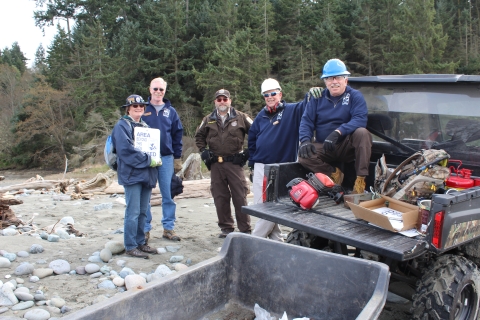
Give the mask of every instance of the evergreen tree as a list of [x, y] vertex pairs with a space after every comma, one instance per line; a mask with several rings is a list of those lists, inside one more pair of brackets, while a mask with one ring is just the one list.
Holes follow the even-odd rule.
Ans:
[[44, 47], [40, 44], [36, 51], [35, 56], [35, 58], [33, 66], [34, 71], [39, 73], [41, 74], [45, 74], [47, 68], [47, 64], [46, 53]]
[[444, 61], [443, 55], [447, 42], [448, 36], [444, 34], [440, 24], [435, 23], [435, 15], [434, 0], [427, 0], [420, 2], [413, 0], [405, 0], [400, 9], [399, 20], [395, 21], [395, 32], [390, 41], [392, 47], [390, 52], [386, 53], [386, 56], [389, 61], [386, 71], [392, 74], [419, 73], [453, 73], [455, 66], [455, 62]]
[[10, 49], [6, 48], [3, 50], [2, 57], [2, 63], [15, 67], [22, 75], [26, 70], [26, 61], [29, 60], [25, 57], [18, 44], [18, 42], [14, 42], [11, 47]]
[[67, 83], [66, 79], [69, 67], [72, 62], [71, 58], [72, 52], [72, 45], [65, 31], [59, 26], [57, 26], [57, 33], [47, 51], [48, 52], [47, 61], [48, 68], [46, 71], [46, 77], [49, 84], [56, 89], [61, 89], [65, 87]]

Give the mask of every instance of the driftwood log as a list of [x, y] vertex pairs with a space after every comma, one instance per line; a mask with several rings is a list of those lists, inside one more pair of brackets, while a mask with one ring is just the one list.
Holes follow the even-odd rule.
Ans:
[[83, 183], [78, 183], [80, 184], [75, 185], [75, 191], [77, 194], [84, 193], [90, 193], [103, 191], [106, 188], [112, 183], [113, 179], [116, 175], [116, 172], [112, 170], [109, 170], [105, 173], [99, 173], [93, 178]]
[[16, 191], [24, 189], [53, 189], [59, 187], [59, 185], [64, 181], [54, 180], [44, 180], [40, 181], [35, 181], [18, 184], [8, 186], [4, 187], [0, 187], [0, 193], [3, 193], [11, 191]]
[[14, 213], [9, 207], [11, 205], [23, 204], [23, 201], [13, 198], [0, 198], [0, 229], [4, 229], [12, 225], [18, 226], [24, 224], [23, 221], [17, 218]]
[[[184, 185], [183, 193], [175, 197], [175, 199], [192, 198], [207, 198], [211, 197], [210, 186], [210, 179], [203, 179], [201, 180], [183, 181], [183, 187]], [[105, 188], [105, 193], [110, 194], [124, 194], [124, 188], [115, 181], [106, 189]], [[157, 184], [157, 187], [152, 190], [151, 205], [153, 206], [161, 204], [161, 198], [160, 191]]]
[[199, 153], [193, 153], [188, 156], [187, 160], [183, 163], [182, 168], [176, 175], [184, 180], [198, 180], [203, 179], [203, 176], [201, 172], [201, 158]]

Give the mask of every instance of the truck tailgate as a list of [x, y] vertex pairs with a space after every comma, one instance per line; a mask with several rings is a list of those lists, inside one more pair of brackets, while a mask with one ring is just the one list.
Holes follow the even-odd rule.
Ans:
[[343, 205], [330, 205], [326, 204], [317, 208], [313, 211], [307, 211], [301, 210], [291, 203], [277, 202], [266, 202], [264, 203], [247, 206], [242, 207], [242, 212], [254, 216], [293, 228], [307, 232], [315, 235], [355, 247], [386, 257], [399, 261], [409, 260], [419, 256], [426, 251], [427, 243], [422, 240], [411, 238], [377, 227], [370, 225], [365, 222], [360, 220], [356, 220], [351, 211], [343, 207]]

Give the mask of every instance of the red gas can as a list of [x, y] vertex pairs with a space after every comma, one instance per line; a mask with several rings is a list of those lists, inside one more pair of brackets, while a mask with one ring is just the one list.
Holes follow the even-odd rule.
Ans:
[[466, 169], [460, 169], [462, 162], [459, 160], [449, 160], [449, 162], [457, 162], [460, 164], [456, 168], [453, 166], [450, 167], [450, 172], [451, 172], [450, 176], [446, 179], [445, 184], [447, 188], [464, 189], [470, 188], [475, 185], [475, 181], [471, 178], [472, 170]]

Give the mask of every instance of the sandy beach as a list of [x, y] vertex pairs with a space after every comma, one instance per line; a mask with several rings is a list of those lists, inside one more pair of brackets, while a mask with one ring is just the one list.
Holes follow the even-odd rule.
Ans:
[[[73, 200], [57, 201], [54, 193], [28, 190], [24, 193], [15, 196], [24, 203], [10, 207], [22, 221], [32, 221], [36, 232], [31, 231], [12, 236], [0, 236], [0, 250], [16, 254], [21, 251], [29, 252], [32, 245], [37, 244], [44, 248], [44, 252], [21, 257], [17, 255], [9, 268], [0, 268], [0, 280], [4, 283], [12, 279], [19, 279], [33, 293], [40, 289], [47, 301], [57, 297], [65, 301], [64, 313], [60, 313], [60, 308], [54, 308], [47, 305], [36, 306], [32, 308], [42, 308], [48, 310], [52, 317], [61, 317], [124, 292], [123, 288], [100, 289], [96, 286], [106, 277], [91, 278], [89, 274], [81, 275], [72, 272], [59, 275], [51, 275], [41, 279], [37, 282], [30, 282], [31, 275], [15, 275], [16, 268], [25, 261], [37, 268], [49, 268], [49, 262], [59, 259], [67, 261], [71, 270], [89, 264], [92, 256], [99, 253], [109, 241], [123, 242], [123, 234], [117, 231], [123, 227], [124, 205], [118, 200], [123, 194], [113, 197], [107, 194], [95, 195], [89, 200]], [[177, 252], [166, 251], [160, 254], [150, 255], [150, 259], [146, 260], [128, 256], [123, 252], [115, 255], [106, 263], [97, 263], [99, 267], [106, 266], [118, 273], [125, 267], [132, 269], [136, 273], [152, 274], [158, 266], [163, 264], [175, 271], [175, 263], [168, 262], [171, 257], [180, 255], [185, 258], [180, 263], [191, 266], [217, 255], [224, 239], [218, 238], [219, 230], [212, 197], [205, 198], [194, 198], [176, 199], [177, 211], [176, 231], [183, 239], [179, 242], [173, 242], [162, 238], [161, 206], [153, 206], [153, 228], [149, 245], [155, 248], [165, 249], [169, 245], [177, 248]], [[74, 221], [74, 228], [85, 235], [68, 239], [61, 239], [57, 242], [50, 242], [37, 236], [41, 229], [56, 224], [64, 217], [71, 217]], [[387, 304], [380, 319], [408, 319], [407, 313], [411, 304]], [[21, 175], [11, 172], [2, 172], [6, 179], [0, 182], [0, 187], [21, 183], [25, 181], [31, 173]], [[15, 311], [8, 307], [6, 311], [0, 314], [0, 319], [9, 317], [22, 318], [29, 309]], [[62, 179], [63, 173], [43, 176], [47, 180]], [[283, 226], [282, 231], [287, 234], [291, 229]], [[252, 203], [253, 199], [251, 194], [247, 200]], [[252, 217], [252, 226], [258, 218]], [[82, 177], [87, 180], [94, 175]], [[107, 208], [95, 210], [102, 206]]]

